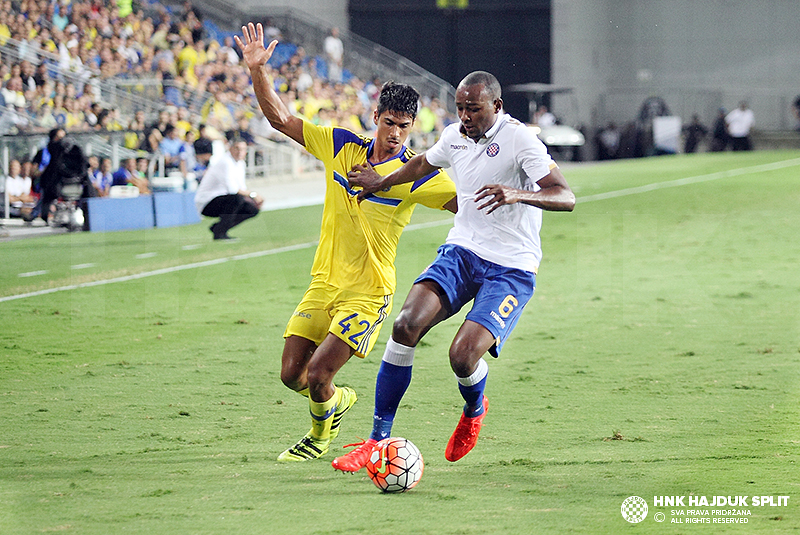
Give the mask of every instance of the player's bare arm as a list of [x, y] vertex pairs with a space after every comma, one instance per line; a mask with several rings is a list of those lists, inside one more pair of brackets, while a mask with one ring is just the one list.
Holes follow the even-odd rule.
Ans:
[[439, 169], [428, 163], [423, 153], [415, 156], [397, 170], [385, 176], [380, 175], [368, 164], [364, 166], [357, 163], [348, 174], [348, 178], [351, 185], [361, 187], [362, 191], [358, 195], [359, 200], [363, 200], [366, 195], [399, 184], [415, 181]]
[[250, 23], [242, 28], [243, 38], [234, 35], [235, 41], [242, 51], [244, 60], [249, 69], [255, 94], [260, 107], [265, 116], [274, 128], [304, 146], [303, 123], [301, 119], [291, 114], [274, 89], [267, 68], [267, 64], [279, 41], [273, 40], [265, 49], [264, 42], [264, 33], [262, 24]]
[[575, 204], [575, 196], [558, 168], [554, 168], [550, 173], [541, 179], [537, 183], [541, 189], [536, 192], [518, 189], [503, 185], [493, 184], [484, 186], [476, 192], [475, 202], [486, 201], [477, 208], [481, 210], [488, 208], [487, 213], [491, 213], [501, 206], [520, 202], [549, 211], [573, 211]]

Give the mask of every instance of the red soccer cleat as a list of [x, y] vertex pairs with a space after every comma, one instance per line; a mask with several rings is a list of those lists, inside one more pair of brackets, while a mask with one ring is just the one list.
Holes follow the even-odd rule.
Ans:
[[449, 461], [454, 462], [462, 458], [472, 450], [477, 442], [482, 425], [482, 421], [485, 416], [489, 405], [488, 400], [485, 395], [483, 398], [483, 413], [478, 416], [471, 418], [467, 417], [462, 413], [460, 420], [453, 434], [448, 442], [445, 452], [445, 458]]
[[331, 464], [334, 469], [353, 473], [358, 471], [366, 465], [370, 455], [378, 441], [371, 439], [357, 443], [345, 445], [344, 447], [359, 446], [345, 455], [334, 459]]

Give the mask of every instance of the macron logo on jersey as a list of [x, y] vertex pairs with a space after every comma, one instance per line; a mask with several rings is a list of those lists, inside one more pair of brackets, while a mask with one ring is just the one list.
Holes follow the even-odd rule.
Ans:
[[491, 317], [497, 321], [501, 328], [505, 328], [506, 324], [504, 320], [493, 310], [490, 313]]
[[467, 145], [451, 144], [450, 148], [453, 150], [468, 150], [469, 148]]

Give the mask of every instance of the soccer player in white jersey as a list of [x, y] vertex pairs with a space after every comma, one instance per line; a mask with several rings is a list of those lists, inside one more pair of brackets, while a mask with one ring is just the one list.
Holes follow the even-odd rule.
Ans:
[[437, 258], [415, 281], [394, 324], [391, 338], [387, 343], [376, 383], [373, 429], [370, 438], [348, 454], [335, 459], [332, 464], [335, 469], [353, 472], [364, 466], [370, 451], [378, 440], [389, 437], [398, 405], [410, 382], [415, 346], [433, 326], [457, 313], [470, 299], [475, 301], [449, 348], [449, 359], [465, 404], [460, 420], [446, 447], [445, 458], [456, 462], [475, 446], [489, 402], [483, 394], [489, 366], [482, 357], [487, 351], [496, 357], [516, 324], [524, 307], [533, 294], [537, 269], [542, 256], [539, 235], [543, 211], [573, 211], [576, 198], [542, 143], [529, 128], [503, 112], [500, 83], [489, 72], [477, 71], [465, 77], [456, 89], [456, 104], [460, 122], [447, 127], [436, 144], [426, 152], [415, 156], [399, 169], [383, 177], [367, 166], [356, 165], [348, 175], [351, 185], [363, 187], [361, 197], [396, 184], [413, 181], [437, 169], [449, 167], [457, 189], [458, 210], [445, 244], [440, 247]]

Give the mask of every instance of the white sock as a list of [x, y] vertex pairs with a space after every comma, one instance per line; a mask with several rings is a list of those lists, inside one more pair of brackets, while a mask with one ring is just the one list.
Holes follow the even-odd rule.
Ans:
[[406, 367], [412, 366], [414, 357], [415, 348], [403, 345], [396, 342], [391, 338], [387, 342], [384, 354], [381, 360], [397, 366]]
[[488, 372], [488, 365], [485, 360], [481, 358], [478, 363], [476, 370], [470, 376], [466, 377], [461, 377], [455, 376], [460, 384], [468, 387], [473, 386], [477, 384], [487, 376]]

